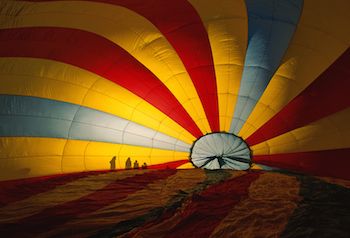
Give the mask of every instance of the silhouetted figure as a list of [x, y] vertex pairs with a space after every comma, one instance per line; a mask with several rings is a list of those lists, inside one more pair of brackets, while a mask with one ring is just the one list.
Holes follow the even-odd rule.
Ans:
[[131, 169], [132, 167], [132, 163], [130, 157], [128, 157], [125, 164], [125, 169]]
[[116, 168], [116, 156], [113, 156], [110, 162], [110, 170], [115, 170]]
[[137, 160], [134, 162], [134, 169], [138, 169], [139, 168], [139, 164]]
[[142, 166], [142, 169], [147, 169], [147, 165], [145, 161]]

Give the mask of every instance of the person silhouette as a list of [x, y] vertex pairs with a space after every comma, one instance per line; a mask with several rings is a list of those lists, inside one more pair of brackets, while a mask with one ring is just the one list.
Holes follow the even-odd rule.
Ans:
[[113, 156], [110, 162], [110, 170], [115, 170], [116, 168], [116, 156]]
[[138, 169], [139, 168], [139, 164], [137, 160], [135, 160], [134, 165], [134, 169]]
[[147, 169], [147, 165], [145, 161], [142, 166], [142, 169]]
[[125, 164], [125, 169], [131, 169], [132, 167], [131, 168], [132, 164], [130, 157], [128, 157]]

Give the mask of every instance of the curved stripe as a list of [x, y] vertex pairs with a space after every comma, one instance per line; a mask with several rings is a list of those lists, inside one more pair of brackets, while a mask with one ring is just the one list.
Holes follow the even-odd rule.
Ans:
[[4, 29], [0, 30], [0, 39], [1, 45], [0, 52], [0, 56], [13, 57], [30, 57], [50, 59], [55, 60], [74, 65], [95, 73], [124, 87], [145, 100], [163, 112], [187, 130], [196, 137], [203, 135], [200, 130], [193, 120], [178, 101], [164, 85], [148, 70], [120, 47], [105, 39], [94, 34], [78, 30], [59, 28], [35, 27], [30, 28]]
[[350, 57], [350, 50], [347, 50], [346, 52], [311, 84], [278, 113], [273, 117], [264, 125], [256, 131], [246, 140], [251, 146], [294, 129], [308, 124], [314, 121], [346, 108], [350, 106], [349, 87], [350, 89], [350, 71], [349, 67]]
[[196, 0], [188, 1], [193, 5], [200, 16], [206, 28], [209, 38], [212, 50], [216, 79], [219, 109], [220, 127], [220, 131], [229, 131], [240, 84], [240, 80], [242, 76], [245, 53], [247, 45], [248, 25], [245, 2], [241, 0], [236, 1], [226, 0], [208, 1]]
[[51, 100], [31, 97], [21, 96], [0, 95], [0, 124], [2, 125], [0, 129], [0, 136], [5, 137], [18, 136], [63, 138], [79, 140], [84, 140], [104, 142], [151, 147], [188, 152], [191, 146], [175, 139], [148, 128], [142, 126], [119, 117], [74, 104]]
[[302, 91], [325, 70], [342, 54], [349, 48], [350, 42], [350, 28], [346, 26], [346, 22], [350, 22], [350, 15], [348, 11], [350, 4], [349, 0], [338, 0], [336, 4], [330, 4], [329, 0], [309, 0], [304, 2], [303, 11], [295, 33], [281, 65], [266, 89], [263, 95], [239, 134], [244, 138], [248, 137], [269, 120]]
[[234, 117], [231, 123], [230, 132], [238, 134], [247, 119], [266, 88], [279, 65], [293, 35], [302, 9], [303, 0], [292, 1], [286, 0], [246, 0], [248, 15], [248, 46], [244, 65], [244, 69], [238, 97], [234, 113]]
[[[241, 171], [234, 171], [233, 173], [229, 173], [229, 171], [225, 170], [218, 173], [210, 173], [206, 170], [206, 179], [191, 190], [185, 192], [180, 190], [179, 193], [180, 196], [176, 196], [171, 202], [174, 204], [168, 204], [162, 212], [162, 216], [157, 216], [151, 220], [141, 219], [146, 222], [137, 226], [130, 227], [126, 227], [123, 223], [115, 225], [113, 229], [106, 232], [96, 233], [96, 237], [100, 236], [111, 236], [124, 238], [129, 237], [136, 237], [141, 235], [145, 237], [163, 237], [177, 224], [181, 221], [184, 209], [188, 205], [187, 201], [197, 197], [199, 193], [201, 193], [205, 190], [228, 179], [240, 176], [245, 173]], [[135, 225], [135, 219], [127, 221]], [[198, 170], [195, 170], [194, 173], [198, 172]]]
[[[218, 106], [217, 89], [213, 62], [209, 40], [207, 34], [199, 16], [190, 4], [185, 0], [176, 0], [172, 1], [154, 0], [151, 6], [146, 2], [135, 0], [91, 0], [95, 2], [102, 2], [125, 7], [138, 13], [151, 21], [162, 33], [172, 45], [183, 62], [194, 84], [202, 103], [212, 131], [220, 131], [218, 112]], [[31, 1], [40, 2], [43, 0], [32, 0]]]
[[[217, 89], [213, 62], [209, 40], [207, 34], [199, 16], [190, 4], [185, 0], [178, 0], [167, 2], [160, 0], [156, 0], [152, 1], [152, 7], [149, 7], [149, 3], [136, 0], [91, 0], [94, 2], [102, 2], [125, 7], [142, 15], [154, 24], [168, 40], [174, 48], [180, 57], [194, 84], [205, 111], [208, 120], [212, 131], [220, 131], [218, 113], [219, 115], [218, 106]], [[43, 0], [29, 0], [36, 2], [40, 2]]]
[[280, 237], [287, 223], [289, 218], [293, 213], [298, 201], [301, 199], [299, 195], [299, 183], [296, 177], [275, 173], [264, 173], [259, 176], [259, 178], [252, 183], [249, 188], [249, 196], [234, 207], [215, 229], [208, 238], [239, 237], [252, 238], [257, 236], [262, 237]]
[[346, 148], [350, 148], [350, 108], [344, 110], [324, 118], [306, 126], [296, 129], [284, 134], [251, 147], [253, 151], [254, 155], [281, 154], [282, 153], [301, 152], [324, 150]]
[[178, 0], [170, 1], [156, 0], [152, 1], [152, 7], [149, 7], [149, 3], [143, 1], [133, 0], [97, 0], [99, 1], [123, 6], [139, 13], [148, 19], [159, 29], [172, 45], [182, 60], [193, 82], [203, 105], [206, 114], [212, 131], [220, 131], [218, 113], [218, 107], [217, 88], [216, 84], [215, 73], [209, 40], [207, 34], [200, 18], [191, 5], [185, 0]]
[[[6, 181], [0, 181], [0, 205], [1, 209], [9, 204], [14, 203], [28, 199], [30, 199], [30, 197], [34, 197], [38, 194], [44, 194], [49, 191], [55, 189], [60, 186], [64, 186], [67, 184], [75, 183], [77, 181], [88, 179], [87, 177], [93, 176], [92, 177], [100, 175], [106, 173], [106, 171], [94, 171], [90, 172], [86, 172], [69, 174], [61, 174], [50, 176], [39, 177], [23, 179]], [[24, 187], [26, 188], [26, 192], [16, 193], [12, 192], [15, 187], [19, 189]], [[45, 180], [45, 184], [41, 183]]]
[[50, 138], [30, 137], [0, 137], [0, 160], [2, 165], [0, 169], [0, 180], [4, 180], [63, 173], [80, 171], [103, 170], [110, 170], [110, 160], [116, 155], [116, 169], [125, 169], [125, 164], [128, 157], [131, 157], [132, 163], [137, 159], [141, 166], [145, 161], [149, 166], [187, 159], [190, 153], [168, 150], [164, 150], [153, 148], [98, 142]]
[[350, 147], [345, 149], [319, 151], [305, 152], [282, 154], [266, 155], [254, 156], [254, 161], [266, 165], [280, 168], [297, 171], [305, 173], [310, 174], [321, 176], [328, 176], [342, 178], [346, 179], [350, 179], [350, 175], [349, 171], [350, 163], [349, 157], [350, 151]]
[[30, 96], [52, 99], [80, 105], [115, 115], [160, 132], [181, 140], [191, 145], [195, 139], [192, 135], [160, 111], [139, 97], [122, 87], [112, 82], [97, 75], [74, 66], [55, 61], [31, 58], [16, 58], [0, 57], [0, 94], [4, 94]]
[[[246, 199], [248, 196], [248, 190], [250, 185], [260, 176], [260, 172], [255, 172], [242, 175], [238, 177], [222, 182], [217, 185], [213, 185], [199, 194], [200, 199], [193, 199], [183, 210], [179, 211], [181, 219], [175, 226], [168, 230], [164, 237], [193, 237], [193, 233], [197, 237], [209, 237], [211, 233], [215, 230], [216, 226], [220, 224], [220, 221], [227, 216], [231, 208], [237, 205], [242, 200]], [[195, 227], [192, 222], [194, 218], [196, 220]], [[220, 197], [220, 202], [217, 201]]]
[[[152, 183], [158, 180], [163, 180], [176, 173], [176, 170], [156, 170], [144, 174], [140, 174], [120, 180], [116, 180], [102, 188], [71, 201], [51, 207], [45, 208], [40, 212], [19, 220], [15, 223], [5, 224], [7, 223], [0, 224], [0, 232], [8, 237], [11, 234], [16, 237], [25, 237], [29, 230], [32, 236], [38, 236], [43, 233], [42, 227], [45, 226], [45, 232], [51, 231], [60, 226], [62, 226], [66, 223], [76, 218], [89, 214], [105, 207], [112, 203], [125, 199], [128, 195], [133, 194], [139, 190], [143, 189]], [[25, 229], [18, 229], [18, 226], [20, 226]], [[56, 219], [47, 219], [54, 217]]]
[[[139, 227], [145, 223], [153, 220], [157, 217], [160, 217], [167, 208], [172, 208], [180, 206], [179, 200], [184, 197], [184, 193], [191, 195], [193, 190], [197, 188], [199, 184], [203, 183], [207, 177], [203, 170], [189, 171], [184, 170], [182, 171], [178, 171], [173, 175], [163, 180], [159, 180], [142, 189], [120, 201], [109, 205], [91, 214], [79, 217], [79, 221], [81, 229], [75, 233], [76, 236], [85, 237], [115, 237], [113, 233], [128, 220], [129, 227], [124, 225], [125, 233]], [[59, 237], [65, 236], [67, 230], [74, 229], [76, 228], [76, 223], [74, 220], [66, 224], [45, 235]], [[101, 217], [104, 217], [103, 225], [100, 221]], [[95, 235], [88, 236], [88, 234], [93, 234]], [[151, 238], [156, 236], [147, 236]], [[181, 189], [179, 192], [179, 186]]]
[[[104, 37], [118, 45], [124, 49], [148, 69], [167, 87], [183, 106], [197, 124], [203, 133], [210, 132], [210, 127], [200, 100], [193, 100], [199, 98], [196, 90], [181, 60], [173, 48], [166, 39], [155, 26], [146, 19], [138, 14], [123, 7], [91, 2], [69, 1], [63, 3], [58, 1], [50, 2], [36, 3], [13, 1], [4, 1], [0, 3], [0, 20], [0, 28], [39, 27], [47, 26], [56, 27], [73, 28], [88, 31]], [[44, 17], [45, 21], [41, 21]]]
[[[78, 178], [73, 181], [60, 186], [54, 187], [47, 191], [35, 194], [21, 201], [13, 203], [1, 209], [0, 218], [0, 223], [14, 223], [21, 219], [38, 213], [45, 209], [78, 199], [104, 187], [113, 182], [137, 175], [146, 171], [144, 170], [140, 170], [138, 171], [118, 171], [118, 173], [105, 173], [84, 177], [80, 175], [83, 178]], [[36, 185], [39, 187], [51, 182], [51, 180], [43, 182]], [[27, 189], [31, 192], [26, 186], [24, 193], [27, 193]], [[77, 173], [78, 175], [82, 173]]]

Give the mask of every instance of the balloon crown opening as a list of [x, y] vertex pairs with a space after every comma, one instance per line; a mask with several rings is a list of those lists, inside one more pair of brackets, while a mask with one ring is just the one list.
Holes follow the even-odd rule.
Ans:
[[252, 163], [251, 157], [251, 151], [247, 143], [240, 137], [234, 134], [225, 132], [215, 132], [213, 133], [209, 133], [197, 139], [193, 144], [191, 149], [190, 158], [191, 161], [194, 166], [200, 168], [213, 170], [218, 169], [223, 169], [244, 170], [249, 169]]

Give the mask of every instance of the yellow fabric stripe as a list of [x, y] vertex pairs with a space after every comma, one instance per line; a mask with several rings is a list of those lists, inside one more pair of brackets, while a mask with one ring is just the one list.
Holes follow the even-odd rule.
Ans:
[[233, 115], [241, 79], [247, 43], [248, 27], [247, 16], [245, 2], [241, 0], [236, 1], [226, 0], [210, 1], [194, 0], [188, 1], [193, 5], [200, 16], [207, 30], [212, 50], [217, 82], [220, 122], [220, 129], [223, 131], [229, 131], [231, 122]]
[[196, 100], [198, 97], [196, 90], [182, 62], [175, 51], [166, 39], [153, 24], [143, 17], [125, 8], [101, 3], [77, 1], [61, 2], [63, 1], [37, 3], [5, 1], [0, 8], [4, 12], [8, 11], [17, 14], [17, 16], [0, 16], [0, 28], [13, 28], [18, 27], [41, 26], [64, 27], [84, 30], [95, 33], [106, 38], [122, 47], [157, 76], [169, 89], [184, 107], [197, 124], [203, 133], [210, 132], [210, 127], [205, 115], [203, 107], [200, 101]]
[[324, 118], [306, 126], [296, 129], [269, 140], [256, 145], [251, 148], [254, 155], [260, 155], [275, 154], [297, 152], [314, 151], [344, 148], [350, 148], [350, 108], [349, 108], [342, 111]]
[[46, 192], [38, 194], [28, 198], [8, 205], [4, 207], [0, 208], [0, 223], [11, 222], [15, 222], [20, 219], [37, 213], [47, 208], [51, 207], [68, 202], [74, 200], [78, 199], [95, 191], [102, 188], [112, 182], [146, 172], [145, 170], [134, 170], [132, 171], [119, 171], [116, 173], [111, 173], [96, 175], [89, 176], [85, 178], [79, 179], [61, 186], [55, 188]]
[[288, 49], [280, 67], [272, 79], [257, 105], [239, 134], [245, 139], [270, 119], [314, 80], [342, 54], [350, 46], [350, 28], [346, 26], [346, 22], [350, 22], [350, 15], [348, 11], [350, 4], [349, 0], [340, 0], [330, 8], [329, 0], [309, 0], [304, 2], [304, 6], [298, 27]]
[[172, 161], [187, 159], [189, 153], [126, 145], [97, 142], [48, 138], [22, 137], [0, 137], [0, 158], [2, 166], [0, 168], [0, 180], [21, 178], [54, 174], [95, 170], [103, 170], [110, 169], [110, 161], [116, 155], [116, 169], [124, 169], [127, 158], [130, 157], [132, 161], [138, 160], [140, 166], [145, 162], [149, 165], [160, 164]]
[[97, 75], [74, 66], [50, 60], [27, 58], [0, 58], [0, 94], [8, 94], [33, 96], [52, 99], [81, 105], [109, 113], [140, 124], [181, 140], [191, 145], [195, 138], [188, 132], [170, 118], [147, 102], [124, 88], [116, 84]]
[[[165, 237], [169, 232], [169, 231], [181, 222], [186, 211], [185, 209], [188, 204], [186, 201], [182, 206], [182, 208], [177, 211], [174, 215], [166, 219], [164, 219], [158, 222], [158, 223], [151, 226], [145, 227], [137, 234], [134, 236], [129, 236], [129, 233], [126, 233], [119, 237], [127, 237]], [[226, 172], [230, 173], [230, 176], [225, 180], [233, 179], [243, 175], [247, 173], [244, 171], [239, 171], [229, 170]], [[175, 184], [171, 186], [165, 186], [170, 188], [173, 187], [181, 188], [182, 191], [182, 185], [180, 185], [180, 186]], [[199, 171], [197, 170], [190, 170], [189, 173]], [[193, 190], [191, 191], [190, 189], [189, 193], [193, 195]], [[197, 174], [193, 177], [196, 178]], [[220, 236], [223, 237], [227, 237], [225, 236]], [[187, 192], [186, 190], [183, 191]]]
[[[85, 237], [92, 235], [106, 227], [107, 228], [119, 223], [119, 222], [129, 220], [147, 214], [153, 209], [168, 205], [172, 198], [178, 194], [180, 190], [185, 192], [190, 193], [192, 189], [206, 178], [205, 174], [203, 170], [193, 170], [187, 171], [177, 171], [176, 174], [169, 177], [163, 180], [158, 180], [150, 184], [144, 189], [138, 191], [130, 195], [126, 198], [103, 208], [93, 213], [86, 216], [81, 216], [78, 220], [74, 220], [61, 227], [44, 234], [47, 236], [59, 236], [66, 231], [77, 227], [77, 222], [80, 226], [84, 226], [83, 231], [80, 235]], [[156, 235], [148, 235], [145, 237], [160, 237]]]
[[301, 198], [299, 196], [299, 183], [296, 177], [289, 176], [275, 173], [267, 173], [259, 176], [259, 178], [250, 185], [248, 198], [244, 199], [232, 209], [232, 210], [220, 223], [215, 229], [210, 236], [210, 238], [233, 237], [243, 237], [250, 238], [257, 237], [257, 233], [261, 237], [280, 237], [287, 224], [289, 219]]
[[176, 168], [179, 169], [194, 169], [195, 168], [193, 164], [191, 162], [187, 162], [189, 163], [186, 163]]
[[262, 167], [259, 165], [254, 163], [252, 164], [250, 169], [255, 170], [262, 170]]

